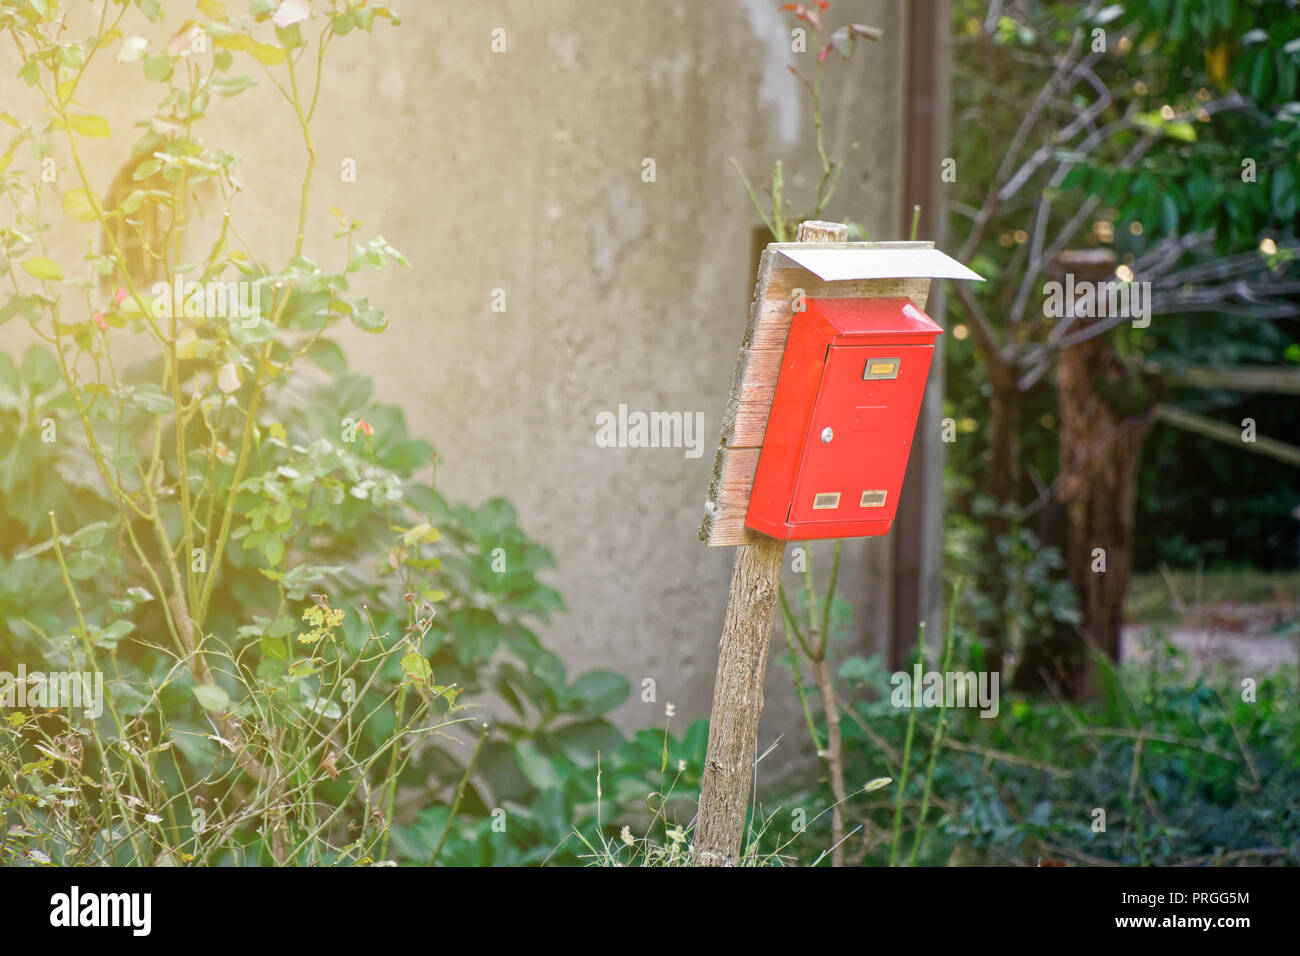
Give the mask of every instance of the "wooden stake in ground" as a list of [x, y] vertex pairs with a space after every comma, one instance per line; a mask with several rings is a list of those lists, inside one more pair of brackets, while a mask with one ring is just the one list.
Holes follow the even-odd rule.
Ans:
[[[693, 842], [694, 862], [704, 866], [733, 866], [739, 863], [757, 747], [758, 724], [763, 704], [763, 691], [771, 633], [776, 613], [785, 542], [758, 534], [756, 542], [738, 546], [722, 636], [711, 714], [709, 737]], [[799, 226], [796, 242], [846, 242], [848, 229], [842, 224], [808, 221]], [[733, 420], [739, 409], [728, 408], [727, 420]], [[732, 395], [732, 402], [739, 405], [742, 395]]]

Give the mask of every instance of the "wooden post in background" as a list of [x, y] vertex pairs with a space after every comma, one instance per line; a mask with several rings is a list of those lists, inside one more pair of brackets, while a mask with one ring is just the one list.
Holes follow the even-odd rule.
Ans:
[[[733, 866], [738, 863], [742, 847], [757, 745], [758, 727], [763, 705], [763, 690], [771, 632], [776, 613], [785, 542], [764, 536], [760, 542], [738, 546], [722, 636], [712, 705], [707, 753], [701, 783], [701, 796], [693, 835], [694, 861], [702, 866]], [[847, 225], [810, 221], [800, 224], [796, 238], [797, 242], [845, 242], [848, 235]]]

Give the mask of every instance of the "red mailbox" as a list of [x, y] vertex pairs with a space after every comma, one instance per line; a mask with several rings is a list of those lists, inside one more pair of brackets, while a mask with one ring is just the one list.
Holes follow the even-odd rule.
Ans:
[[937, 336], [943, 330], [908, 298], [807, 299], [805, 311], [794, 316], [787, 339], [746, 516], [745, 526], [781, 540], [853, 537], [888, 534], [894, 518]]

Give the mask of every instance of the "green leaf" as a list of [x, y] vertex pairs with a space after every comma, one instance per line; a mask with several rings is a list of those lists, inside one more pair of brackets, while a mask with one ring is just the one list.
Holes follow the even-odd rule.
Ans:
[[115, 650], [120, 640], [135, 629], [135, 625], [130, 621], [119, 619], [103, 629], [98, 629], [92, 636], [92, 642], [97, 646], [110, 650]]
[[539, 790], [558, 789], [563, 786], [563, 781], [549, 760], [542, 755], [530, 741], [522, 740], [515, 743], [515, 753], [521, 771], [530, 783]]
[[261, 638], [259, 647], [263, 656], [272, 660], [283, 661], [288, 659], [288, 652], [286, 643], [283, 638], [268, 634], [264, 634]]
[[1177, 234], [1179, 221], [1179, 212], [1177, 202], [1172, 193], [1165, 193], [1162, 199], [1163, 226], [1166, 234], [1171, 236]]
[[119, 206], [116, 212], [126, 215], [132, 215], [140, 209], [146, 197], [145, 191], [138, 189], [133, 189], [125, 198]]
[[1276, 216], [1285, 221], [1293, 218], [1297, 210], [1296, 180], [1292, 168], [1285, 166], [1281, 166], [1273, 173], [1271, 187], [1271, 196], [1273, 211]]
[[64, 275], [57, 263], [46, 257], [35, 257], [22, 262], [23, 267], [29, 274], [38, 279], [58, 281], [63, 279]]
[[151, 383], [135, 386], [130, 395], [129, 402], [153, 414], [165, 414], [171, 412], [174, 407], [171, 396], [162, 391], [161, 387]]
[[345, 35], [353, 29], [356, 24], [355, 15], [355, 11], [348, 11], [331, 17], [331, 27], [334, 33], [340, 36]]
[[298, 24], [294, 23], [285, 28], [276, 27], [277, 38], [284, 49], [289, 50], [302, 46], [303, 42]]
[[1138, 114], [1135, 118], [1135, 122], [1140, 126], [1154, 132], [1160, 132], [1172, 138], [1187, 142], [1196, 142], [1196, 131], [1190, 122], [1182, 121], [1166, 120], [1159, 111]]
[[228, 14], [224, 3], [219, 0], [198, 0], [197, 6], [200, 12], [212, 20], [223, 22], [228, 19]]
[[1080, 164], [1076, 164], [1070, 168], [1066, 175], [1060, 183], [1060, 190], [1066, 190], [1078, 186], [1083, 186], [1091, 179], [1092, 173], [1092, 169], [1086, 165]]
[[152, 82], [162, 82], [170, 78], [173, 70], [173, 60], [168, 54], [157, 54], [146, 57], [143, 63], [143, 67], [146, 78]]
[[97, 574], [103, 566], [105, 558], [102, 554], [92, 551], [80, 551], [69, 555], [65, 558], [69, 575], [75, 580], [85, 580]]
[[350, 316], [350, 320], [354, 326], [363, 331], [375, 333], [383, 331], [389, 322], [382, 311], [369, 306], [364, 298], [356, 307]]
[[427, 522], [421, 522], [404, 532], [402, 536], [403, 545], [409, 548], [422, 542], [433, 543], [441, 539], [441, 533]]
[[299, 623], [291, 616], [285, 615], [273, 622], [267, 630], [267, 634], [278, 637], [284, 636], [295, 630]]
[[48, 348], [38, 344], [33, 344], [25, 351], [21, 367], [22, 378], [32, 392], [42, 392], [50, 390], [61, 378], [61, 372], [57, 361]]
[[16, 398], [20, 395], [21, 381], [17, 368], [10, 357], [4, 353], [0, 352], [0, 390], [12, 397]]
[[109, 124], [103, 117], [92, 114], [81, 114], [68, 117], [68, 125], [75, 132], [87, 137], [96, 138], [108, 138], [111, 134]]
[[32, 546], [17, 553], [13, 556], [13, 560], [18, 561], [27, 560], [52, 549], [55, 541], [52, 539]]
[[335, 342], [323, 338], [316, 341], [304, 354], [304, 358], [335, 376], [345, 373], [347, 369], [347, 363], [343, 351]]
[[269, 44], [253, 41], [251, 53], [263, 65], [269, 66], [276, 65], [284, 62], [287, 57], [286, 51], [282, 48]]
[[567, 695], [573, 700], [579, 703], [581, 708], [586, 714], [594, 716], [604, 714], [623, 703], [630, 693], [630, 684], [622, 675], [608, 671], [590, 671], [579, 676], [567, 690]]
[[279, 565], [284, 557], [284, 544], [279, 536], [270, 532], [263, 532], [247, 536], [244, 542], [244, 548], [255, 548], [261, 552], [269, 565], [273, 568]]
[[96, 548], [103, 540], [109, 524], [104, 521], [99, 521], [82, 527], [71, 536], [72, 543], [82, 548]]
[[97, 205], [92, 195], [83, 188], [75, 188], [65, 192], [62, 198], [62, 206], [65, 213], [71, 218], [79, 222], [87, 223], [95, 221], [97, 217]]
[[212, 712], [222, 712], [229, 709], [230, 700], [226, 692], [216, 684], [199, 684], [192, 688], [195, 697], [203, 708]]
[[417, 682], [429, 682], [432, 678], [432, 670], [427, 659], [421, 654], [412, 652], [403, 656], [400, 663], [402, 671], [408, 679]]
[[[133, 181], [139, 181], [154, 175], [162, 168], [162, 161], [156, 158], [150, 158], [140, 163], [136, 168], [132, 174]], [[125, 210], [129, 213], [135, 210]], [[141, 198], [143, 200], [143, 194]]]
[[429, 463], [433, 456], [433, 447], [426, 442], [415, 440], [402, 440], [377, 452], [376, 459], [379, 464], [401, 474], [408, 474]]
[[254, 81], [246, 75], [228, 77], [214, 77], [210, 84], [212, 91], [223, 97], [230, 97], [254, 86]]
[[1249, 83], [1250, 95], [1257, 100], [1267, 91], [1272, 80], [1273, 66], [1271, 50], [1261, 49], [1256, 52]]
[[595, 768], [597, 751], [609, 753], [615, 750], [624, 741], [620, 732], [605, 720], [589, 720], [568, 724], [558, 728], [550, 734], [551, 741], [572, 763], [585, 768]]
[[44, 301], [41, 297], [29, 295], [12, 295], [0, 309], [0, 326], [18, 315], [22, 315], [32, 322], [38, 321], [42, 313], [42, 306]]

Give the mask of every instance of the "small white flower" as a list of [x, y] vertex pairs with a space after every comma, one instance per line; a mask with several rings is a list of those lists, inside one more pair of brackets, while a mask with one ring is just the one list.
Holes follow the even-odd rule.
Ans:
[[675, 716], [675, 705], [670, 702], [665, 705], [665, 713], [666, 717], [670, 719]]
[[158, 815], [150, 813], [145, 815], [145, 820], [149, 823], [154, 823], [154, 824], [162, 822], [162, 817]]
[[272, 19], [273, 24], [277, 27], [284, 29], [309, 17], [310, 12], [307, 0], [283, 0]]
[[684, 842], [685, 838], [682, 828], [675, 826], [666, 830], [666, 835], [673, 844], [678, 844]]
[[142, 58], [145, 54], [148, 44], [147, 38], [139, 36], [132, 36], [125, 38], [117, 55], [118, 62], [134, 62]]
[[685, 772], [687, 764], [685, 760], [682, 759], [678, 761], [678, 772]]
[[218, 386], [223, 393], [229, 394], [239, 389], [241, 383], [237, 366], [233, 363], [227, 362], [219, 368], [218, 377]]
[[624, 844], [628, 846], [634, 845], [634, 839], [629, 826], [626, 825], [621, 828], [620, 836]]

